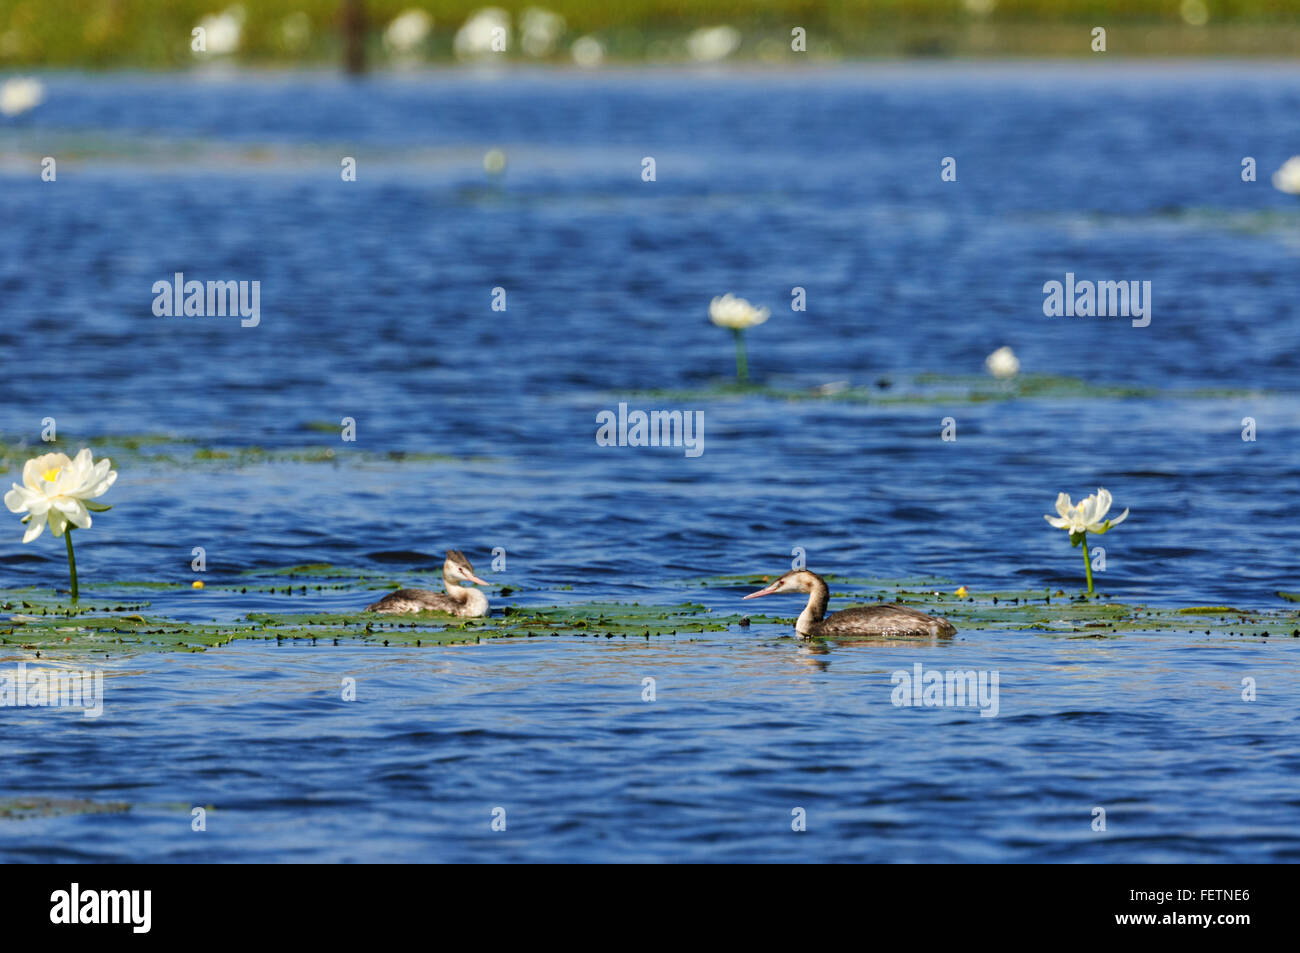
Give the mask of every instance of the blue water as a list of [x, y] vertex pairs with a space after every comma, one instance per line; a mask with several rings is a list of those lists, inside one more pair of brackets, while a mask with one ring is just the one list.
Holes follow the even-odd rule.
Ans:
[[[313, 561], [415, 574], [460, 547], [486, 572], [494, 546], [509, 556], [491, 582], [520, 588], [497, 606], [619, 600], [745, 610], [736, 591], [691, 586], [702, 575], [782, 572], [799, 545], [816, 571], [884, 578], [938, 576], [980, 590], [1080, 586], [1079, 552], [1042, 521], [1058, 493], [1108, 488], [1133, 515], [1106, 540], [1105, 591], [1125, 602], [1283, 609], [1277, 589], [1297, 589], [1294, 542], [1300, 477], [1300, 201], [1272, 189], [1270, 173], [1300, 149], [1300, 71], [1291, 65], [1115, 64], [894, 66], [801, 72], [430, 73], [346, 83], [330, 75], [46, 76], [47, 102], [0, 127], [0, 435], [38, 445], [43, 417], [69, 436], [168, 433], [214, 447], [312, 448], [335, 439], [308, 425], [353, 416], [359, 436], [329, 463], [135, 464], [123, 472], [77, 554], [83, 580], [188, 580], [192, 547], [206, 547], [211, 584], [253, 569]], [[206, 653], [107, 659], [106, 714], [4, 708], [0, 795], [126, 803], [130, 810], [0, 820], [0, 856], [7, 860], [377, 861], [474, 860], [1271, 861], [1300, 859], [1297, 638], [1235, 639], [1171, 632], [1077, 641], [1026, 631], [971, 631], [943, 645], [802, 646], [776, 626], [649, 640], [538, 639], [449, 648], [239, 644]], [[706, 321], [708, 299], [728, 290], [772, 308], [772, 320], [747, 335], [754, 380], [793, 391], [837, 381], [919, 395], [927, 373], [979, 375], [987, 352], [1011, 344], [1026, 370], [1156, 391], [1156, 396], [885, 404], [778, 400], [716, 392], [734, 368], [731, 336]], [[704, 452], [596, 446], [594, 415], [619, 404], [704, 411]], [[1043, 316], [1043, 284], [1065, 275], [1153, 282], [1152, 322]], [[1000, 713], [891, 705], [891, 672], [914, 665], [999, 672]], [[154, 317], [152, 284], [179, 271], [189, 278], [261, 281], [261, 320]], [[24, 547], [16, 517], [0, 544], [0, 586], [62, 584], [63, 548], [47, 536]], [[186, 619], [235, 619], [285, 598], [189, 591], [158, 596], [154, 609]], [[365, 594], [332, 592], [293, 598], [290, 608], [355, 609]], [[447, 453], [449, 462], [384, 461], [387, 451]], [[483, 173], [489, 147], [509, 157], [503, 177]], [[191, 806], [210, 805], [206, 832], [191, 831]], [[38, 180], [44, 155], [58, 159], [57, 183]], [[358, 182], [340, 181], [341, 157], [357, 158]], [[958, 182], [940, 181], [942, 157], [957, 158]], [[1242, 157], [1256, 158], [1259, 182], [1241, 182]], [[791, 287], [806, 288], [808, 311], [790, 311]], [[358, 701], [340, 701], [342, 678], [357, 678]], [[1242, 418], [1255, 418], [1258, 440], [1241, 440]], [[492, 288], [506, 288], [507, 310], [492, 311]]]

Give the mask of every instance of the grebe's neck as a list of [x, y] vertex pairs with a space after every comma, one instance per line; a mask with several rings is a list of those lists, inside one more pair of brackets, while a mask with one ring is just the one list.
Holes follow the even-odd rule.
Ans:
[[450, 577], [444, 569], [443, 577], [444, 586], [448, 596], [459, 604], [474, 610], [479, 614], [485, 614], [489, 602], [483, 592], [476, 588], [461, 585]]
[[829, 600], [829, 588], [825, 582], [820, 576], [810, 573], [813, 577], [814, 581], [807, 604], [797, 620], [796, 625], [796, 631], [803, 636], [810, 633], [815, 625], [823, 620]]
[[476, 590], [460, 585], [444, 568], [443, 575], [444, 587], [449, 597], [458, 602], [464, 604], [469, 598], [471, 593]]

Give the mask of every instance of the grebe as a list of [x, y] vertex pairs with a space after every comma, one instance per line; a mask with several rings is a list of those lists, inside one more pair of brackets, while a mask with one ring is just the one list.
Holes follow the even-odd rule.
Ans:
[[799, 592], [810, 593], [809, 601], [796, 622], [796, 630], [802, 637], [857, 636], [950, 636], [956, 633], [955, 627], [945, 619], [930, 616], [902, 605], [885, 604], [845, 609], [825, 618], [829, 594], [827, 583], [819, 575], [807, 570], [794, 570], [783, 575], [766, 587], [742, 598], [749, 599], [778, 593]]
[[469, 560], [459, 551], [452, 550], [447, 552], [443, 568], [443, 579], [447, 594], [421, 589], [400, 589], [390, 593], [378, 601], [366, 607], [365, 611], [384, 613], [407, 613], [437, 611], [463, 617], [480, 617], [489, 615], [489, 601], [481, 591], [460, 585], [464, 581], [487, 585], [485, 581], [475, 575]]

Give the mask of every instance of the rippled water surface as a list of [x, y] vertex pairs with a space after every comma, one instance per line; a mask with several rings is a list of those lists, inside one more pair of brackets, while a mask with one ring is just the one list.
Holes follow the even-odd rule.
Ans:
[[[78, 538], [82, 580], [189, 581], [192, 546], [205, 546], [213, 588], [250, 570], [320, 561], [434, 583], [442, 549], [460, 547], [488, 574], [494, 546], [508, 553], [495, 605], [693, 601], [736, 614], [746, 587], [699, 587], [701, 577], [783, 571], [801, 546], [812, 569], [848, 576], [943, 579], [942, 589], [1079, 589], [1080, 553], [1042, 520], [1058, 493], [1108, 488], [1133, 515], [1107, 538], [1102, 589], [1119, 602], [1283, 610], [1296, 581], [1300, 201], [1272, 189], [1269, 174], [1300, 147], [1300, 70], [1270, 65], [1094, 66], [898, 66], [792, 73], [429, 73], [348, 84], [329, 75], [48, 76], [46, 104], [0, 126], [0, 436], [39, 447], [43, 417], [78, 445], [125, 435], [166, 434], [230, 459], [124, 459], [108, 512]], [[105, 714], [1, 708], [0, 853], [6, 860], [401, 861], [483, 860], [1264, 861], [1300, 859], [1297, 650], [1288, 630], [1248, 639], [1166, 630], [1097, 640], [1014, 628], [965, 631], [946, 643], [802, 646], [780, 625], [645, 640], [562, 637], [425, 648], [237, 642], [209, 652], [105, 658]], [[1042, 284], [1065, 276], [1153, 282], [1152, 321], [1044, 317]], [[618, 405], [703, 411], [704, 451], [596, 446], [595, 415]], [[261, 281], [261, 320], [154, 317], [151, 286], [173, 276]], [[998, 672], [999, 712], [893, 706], [891, 672], [924, 667]], [[1014, 346], [1026, 373], [1076, 378], [1081, 390], [1012, 399], [945, 399], [1001, 344]], [[706, 319], [708, 299], [727, 290], [772, 308], [772, 320], [748, 334], [751, 374], [770, 394], [729, 391], [733, 343]], [[0, 544], [0, 586], [63, 585], [63, 546], [46, 536], [24, 547], [16, 517]], [[177, 618], [235, 620], [284, 596], [161, 592], [152, 608]], [[330, 590], [288, 598], [292, 609], [355, 610], [374, 593]], [[841, 380], [871, 400], [783, 400]], [[95, 807], [5, 813], [21, 797]], [[505, 175], [484, 175], [486, 149], [506, 152]], [[206, 832], [191, 831], [192, 806], [210, 806]], [[38, 179], [44, 155], [58, 159], [57, 183]], [[358, 182], [340, 181], [341, 157], [357, 159]], [[958, 182], [940, 181], [942, 157], [957, 158]], [[1258, 161], [1259, 182], [1241, 181], [1242, 157]], [[806, 288], [808, 311], [790, 311], [792, 287]], [[354, 418], [355, 445], [327, 428]], [[770, 611], [795, 615], [797, 598], [781, 596]], [[357, 679], [357, 701], [339, 700], [345, 677]], [[328, 446], [331, 460], [286, 459]], [[0, 664], [29, 657], [5, 644]]]

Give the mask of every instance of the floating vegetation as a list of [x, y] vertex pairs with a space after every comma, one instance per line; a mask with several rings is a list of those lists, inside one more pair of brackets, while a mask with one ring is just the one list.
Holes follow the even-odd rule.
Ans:
[[[243, 640], [303, 645], [354, 643], [410, 647], [475, 644], [489, 639], [559, 637], [625, 641], [680, 637], [764, 625], [793, 630], [794, 617], [721, 611], [688, 598], [667, 605], [609, 602], [540, 606], [509, 606], [488, 618], [463, 618], [435, 612], [391, 615], [359, 611], [375, 588], [396, 585], [390, 575], [320, 563], [251, 571], [246, 584], [208, 585], [206, 592], [283, 594], [298, 597], [330, 589], [356, 592], [358, 609], [345, 611], [252, 611], [230, 622], [181, 622], [153, 609], [149, 595], [189, 588], [183, 583], [136, 582], [96, 583], [76, 606], [62, 602], [54, 591], [29, 588], [0, 592], [0, 657], [110, 657], [152, 651], [203, 652]], [[935, 578], [882, 579], [829, 575], [834, 609], [894, 601], [949, 618], [961, 637], [988, 630], [1033, 632], [1055, 637], [1109, 638], [1136, 633], [1162, 633], [1224, 637], [1300, 637], [1300, 608], [1253, 610], [1225, 606], [1153, 607], [1120, 603], [1103, 594], [1092, 597], [1048, 589], [981, 591]], [[739, 594], [761, 586], [771, 578], [753, 573], [682, 580], [670, 586], [686, 591], [735, 589]]]
[[[463, 458], [440, 453], [397, 451], [378, 452], [363, 450], [350, 443], [340, 443], [336, 446], [311, 446], [268, 448], [257, 446], [209, 446], [189, 437], [161, 434], [134, 434], [68, 438], [66, 434], [48, 442], [8, 439], [0, 435], [0, 468], [11, 470], [19, 468], [34, 452], [73, 451], [84, 445], [95, 445], [96, 452], [111, 458], [115, 467], [125, 462], [184, 467], [215, 464], [237, 467], [269, 463], [364, 463], [389, 462], [424, 463], [493, 463], [497, 458], [475, 456]], [[336, 435], [341, 428], [333, 424], [330, 428]], [[319, 426], [312, 425], [303, 429], [320, 430]]]
[[[296, 644], [336, 644], [345, 640], [385, 646], [425, 646], [474, 643], [493, 638], [528, 638], [556, 636], [615, 639], [646, 639], [720, 631], [743, 623], [743, 615], [714, 612], [704, 605], [688, 602], [672, 605], [597, 603], [541, 607], [506, 607], [500, 615], [486, 618], [463, 618], [435, 612], [391, 615], [351, 611], [253, 611], [230, 623], [181, 622], [153, 612], [149, 601], [127, 597], [165, 589], [186, 589], [182, 583], [133, 583], [97, 584], [97, 596], [75, 606], [60, 602], [52, 591], [29, 589], [0, 594], [0, 655], [36, 653], [119, 655], [145, 651], [207, 651], [240, 639]], [[300, 593], [340, 589], [357, 592], [359, 607], [377, 585], [394, 586], [390, 576], [367, 570], [348, 569], [321, 563], [251, 571], [248, 585], [208, 585], [206, 592]]]
[[[1300, 610], [1245, 610], [1226, 606], [1152, 607], [1112, 602], [1106, 594], [1090, 596], [1049, 589], [978, 591], [963, 586], [963, 595], [957, 595], [952, 582], [940, 580], [892, 580], [825, 575], [832, 589], [831, 611], [884, 602], [896, 602], [945, 617], [957, 627], [959, 634], [984, 630], [1029, 631], [1097, 638], [1137, 633], [1166, 632], [1241, 637], [1300, 636]], [[747, 589], [764, 585], [771, 578], [756, 574], [744, 576], [716, 576], [682, 583], [710, 588]]]
[[636, 392], [636, 396], [673, 401], [695, 401], [724, 398], [751, 397], [787, 401], [823, 401], [891, 406], [922, 405], [959, 402], [976, 403], [1022, 399], [1132, 399], [1136, 398], [1191, 399], [1221, 399], [1259, 396], [1260, 390], [1219, 388], [1167, 389], [1091, 383], [1078, 378], [1043, 374], [1021, 374], [1010, 380], [997, 380], [985, 375], [920, 374], [897, 379], [880, 379], [871, 384], [852, 385], [845, 380], [802, 389], [721, 381], [710, 387], [697, 389], [660, 389]]
[[79, 610], [49, 611], [44, 614], [13, 614], [0, 623], [0, 657], [14, 650], [41, 653], [116, 655], [141, 651], [205, 651], [239, 640], [273, 640], [279, 643], [338, 644], [342, 639], [386, 646], [422, 646], [476, 643], [491, 638], [531, 638], [542, 636], [645, 639], [719, 631], [742, 623], [740, 614], [720, 614], [694, 604], [663, 606], [610, 603], [518, 609], [511, 607], [500, 617], [466, 619], [435, 612], [392, 615], [366, 613], [290, 612], [255, 612], [232, 624], [180, 622], [142, 614], [94, 615]]
[[124, 813], [130, 810], [130, 805], [124, 802], [102, 802], [79, 798], [65, 798], [30, 796], [0, 797], [0, 820], [21, 820], [82, 814]]

